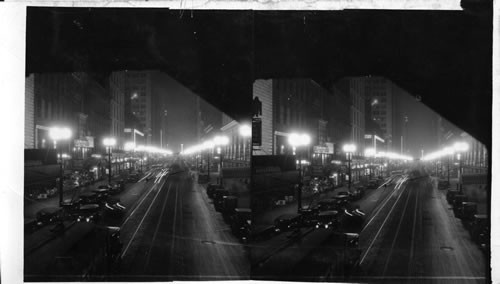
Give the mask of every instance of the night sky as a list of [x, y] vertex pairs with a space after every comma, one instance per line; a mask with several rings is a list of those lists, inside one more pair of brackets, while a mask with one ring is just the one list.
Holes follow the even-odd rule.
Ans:
[[195, 109], [197, 95], [169, 76], [161, 72], [154, 72], [152, 78], [152, 88], [153, 96], [157, 96], [161, 97], [167, 111], [167, 119], [165, 143], [169, 145], [164, 147], [176, 152], [180, 152], [180, 144], [183, 143], [184, 147], [197, 143], [196, 137], [196, 107]]
[[157, 69], [172, 77], [191, 90], [236, 119], [248, 118], [253, 79], [263, 78], [310, 77], [327, 87], [343, 76], [378, 75], [385, 76], [412, 94], [421, 96], [422, 102], [490, 147], [491, 143], [491, 93], [492, 11], [491, 6], [473, 6], [463, 11], [297, 11], [176, 11], [165, 9], [146, 9], [28, 8], [27, 31], [27, 72], [73, 71], [77, 70], [107, 73], [114, 70], [137, 69]]

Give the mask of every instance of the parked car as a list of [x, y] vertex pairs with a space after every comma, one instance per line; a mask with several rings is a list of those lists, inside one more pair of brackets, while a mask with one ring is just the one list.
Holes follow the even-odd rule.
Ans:
[[218, 202], [216, 205], [216, 209], [217, 211], [221, 211], [224, 215], [231, 215], [234, 213], [234, 209], [236, 209], [238, 204], [238, 199], [236, 196], [228, 195], [227, 196], [223, 196], [223, 198], [218, 200]]
[[213, 199], [214, 197], [214, 195], [217, 189], [223, 189], [225, 188], [221, 185], [217, 184], [213, 184], [209, 183], [210, 184], [207, 184], [206, 190], [208, 197]]
[[251, 237], [252, 212], [251, 209], [243, 208], [235, 208], [234, 213], [231, 218], [231, 229], [233, 234], [237, 237], [243, 242], [245, 243], [249, 241]]
[[454, 196], [452, 206], [453, 206], [453, 210], [455, 214], [456, 215], [459, 209], [463, 202], [467, 202], [468, 200], [467, 196], [460, 194]]
[[36, 213], [36, 221], [39, 226], [41, 226], [49, 224], [60, 221], [62, 220], [63, 212], [62, 208], [56, 207], [48, 207], [40, 210]]
[[489, 230], [490, 226], [489, 223], [488, 216], [483, 214], [475, 214], [472, 221], [471, 232], [471, 236], [472, 238], [480, 247], [483, 250], [489, 249]]
[[330, 210], [332, 211], [324, 211], [319, 213], [316, 217], [316, 221], [315, 228], [317, 229], [321, 228], [328, 229], [334, 229], [338, 228], [339, 222], [339, 212], [334, 210]]
[[110, 184], [109, 189], [109, 194], [117, 194], [122, 192], [125, 188], [125, 181], [121, 180], [118, 181], [114, 183]]
[[88, 192], [80, 195], [77, 201], [78, 201], [78, 203], [83, 205], [86, 204], [98, 204], [102, 202], [103, 200], [100, 194], [92, 192]]
[[315, 225], [317, 220], [317, 216], [320, 212], [318, 207], [314, 207], [306, 206], [301, 208], [299, 212], [302, 216], [302, 220], [303, 226], [308, 227], [316, 226]]
[[348, 197], [346, 196], [337, 196], [330, 198], [321, 200], [317, 202], [316, 209], [320, 211], [339, 210], [341, 210], [349, 204]]
[[459, 194], [460, 192], [457, 190], [452, 189], [448, 189], [446, 196], [446, 198], [448, 202], [448, 203], [452, 204], [455, 196]]
[[76, 221], [79, 222], [97, 222], [100, 218], [100, 208], [99, 204], [81, 204], [79, 208], [76, 215]]
[[477, 213], [477, 203], [473, 202], [462, 202], [456, 212], [457, 212], [456, 217], [466, 220], [472, 220]]
[[277, 232], [284, 232], [296, 229], [301, 227], [302, 223], [302, 216], [299, 214], [285, 214], [278, 217], [274, 220], [274, 225], [276, 233]]

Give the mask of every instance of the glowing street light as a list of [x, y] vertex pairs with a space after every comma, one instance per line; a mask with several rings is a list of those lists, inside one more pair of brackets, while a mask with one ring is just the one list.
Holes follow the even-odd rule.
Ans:
[[[248, 138], [252, 136], [252, 131], [251, 126], [247, 124], [242, 124], [244, 125], [240, 125], [239, 129], [239, 133], [241, 137], [246, 138]], [[252, 147], [248, 144], [250, 144], [250, 139], [246, 140], [244, 140], [243, 146], [244, 160], [247, 161], [247, 147]]]
[[459, 161], [459, 173], [458, 171], [459, 177], [459, 189], [461, 193], [462, 191], [462, 187], [463, 183], [462, 180], [463, 172], [462, 163], [461, 154], [462, 152], [466, 152], [469, 148], [469, 145], [465, 142], [456, 142], [453, 146], [453, 147], [457, 153], [457, 158]]
[[346, 144], [343, 146], [343, 150], [346, 154], [346, 156], [348, 160], [348, 173], [349, 179], [348, 188], [350, 192], [352, 180], [351, 169], [352, 154], [356, 151], [356, 145], [354, 144]]
[[124, 145], [124, 150], [127, 151], [131, 151], [135, 150], [136, 146], [134, 142], [126, 142]]
[[108, 182], [110, 185], [111, 181], [111, 163], [112, 147], [116, 145], [116, 139], [111, 137], [108, 137], [103, 139], [103, 145], [107, 148], [108, 154]]
[[223, 153], [220, 146], [225, 146], [229, 144], [229, 138], [226, 136], [222, 135], [220, 136], [215, 136], [213, 139], [213, 143], [215, 146], [219, 146], [217, 148], [217, 152], [219, 155], [219, 184], [222, 185], [222, 177], [223, 157]]
[[[53, 127], [49, 129], [49, 136], [53, 141], [55, 150], [56, 148], [57, 150], [56, 144], [57, 146], [57, 141], [62, 140], [67, 140], [71, 138], [71, 131], [69, 128], [65, 127]], [[60, 168], [59, 189], [59, 202], [60, 206], [62, 206], [63, 200], [63, 160], [62, 147], [60, 147], [60, 151], [59, 155], [60, 159]]]
[[[288, 137], [288, 142], [294, 149], [294, 155], [295, 153], [295, 148], [303, 146], [308, 146], [311, 142], [311, 138], [308, 134], [302, 133], [291, 133]], [[299, 176], [298, 197], [297, 199], [298, 203], [298, 210], [299, 214], [302, 209], [302, 186], [303, 182], [302, 165], [303, 161], [300, 156], [299, 159]]]
[[244, 124], [239, 127], [239, 134], [243, 137], [251, 137], [252, 134], [252, 130], [250, 125]]

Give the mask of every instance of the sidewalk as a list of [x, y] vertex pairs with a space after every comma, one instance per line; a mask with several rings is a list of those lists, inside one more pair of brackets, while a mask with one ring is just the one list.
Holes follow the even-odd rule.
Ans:
[[[37, 200], [24, 198], [24, 219], [35, 219], [38, 211], [44, 208], [53, 207], [59, 207], [59, 191], [54, 196], [44, 199]], [[81, 194], [89, 191], [96, 188], [100, 185], [108, 184], [108, 179], [106, 179], [97, 181], [93, 184], [81, 187], [74, 189], [68, 189], [63, 191], [63, 200], [73, 199], [77, 197]], [[112, 181], [119, 180], [117, 179], [123, 178], [123, 175], [116, 175], [112, 177]]]

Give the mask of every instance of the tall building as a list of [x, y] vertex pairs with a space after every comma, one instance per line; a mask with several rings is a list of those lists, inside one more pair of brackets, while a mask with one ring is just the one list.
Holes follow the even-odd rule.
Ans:
[[296, 79], [281, 79], [255, 80], [253, 88], [253, 96], [262, 102], [262, 139], [260, 147], [254, 147], [254, 155], [274, 155], [293, 154], [293, 149], [288, 142], [288, 135], [294, 132], [303, 132], [309, 134], [311, 141], [309, 147], [301, 150], [304, 155], [311, 159], [312, 163], [326, 164], [340, 152], [341, 145], [347, 141], [350, 132], [349, 121], [349, 98], [342, 92], [337, 89], [332, 93], [313, 80], [304, 78]]
[[125, 73], [125, 96], [126, 104], [129, 108], [130, 112], [137, 118], [140, 123], [142, 129], [138, 129], [145, 134], [146, 145], [150, 145], [152, 141], [152, 106], [151, 102], [152, 94], [152, 79], [151, 81], [152, 71], [131, 71], [127, 70]]
[[81, 73], [47, 73], [41, 74], [31, 74], [26, 78], [25, 87], [26, 108], [25, 115], [26, 119], [25, 130], [25, 148], [49, 148], [53, 147], [52, 142], [48, 135], [49, 128], [53, 126], [62, 126], [69, 127], [72, 131], [72, 139], [84, 139], [87, 134], [86, 131], [79, 131], [82, 127], [86, 129], [85, 125], [82, 126], [79, 119], [83, 112], [84, 100], [87, 78], [85, 74]]
[[365, 132], [365, 82], [362, 78], [356, 77], [349, 77], [341, 79], [334, 85], [343, 92], [349, 95], [350, 103], [350, 111], [351, 133], [351, 141], [349, 142], [356, 144], [356, 151], [353, 156], [364, 156], [364, 148], [365, 142], [364, 138]]
[[110, 135], [118, 140], [117, 147], [122, 149], [124, 144], [125, 114], [125, 72], [121, 71], [122, 72], [112, 72], [109, 77], [108, 84], [108, 91], [110, 95], [110, 114], [111, 124]]

